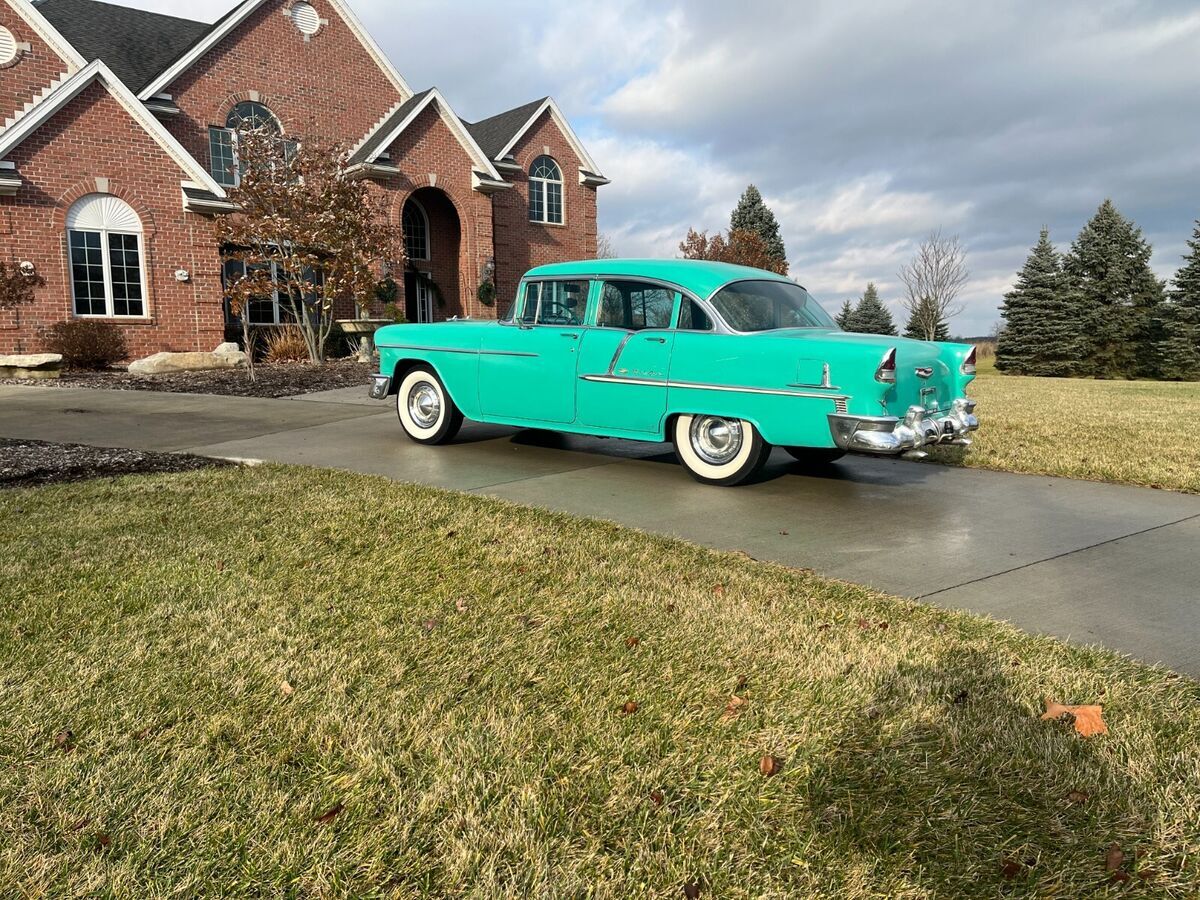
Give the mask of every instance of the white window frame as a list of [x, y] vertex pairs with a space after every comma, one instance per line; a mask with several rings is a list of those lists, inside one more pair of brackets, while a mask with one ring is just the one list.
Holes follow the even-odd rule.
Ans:
[[403, 232], [404, 228], [403, 217], [408, 204], [412, 204], [419, 213], [424, 222], [425, 234], [425, 255], [420, 257], [410, 256], [409, 258], [429, 262], [432, 258], [432, 232], [429, 218], [427, 212], [421, 203], [414, 198], [410, 197], [402, 210], [402, 238], [405, 244], [405, 253], [408, 254], [407, 239]]
[[[529, 204], [527, 196], [527, 213], [528, 219], [531, 223], [561, 227], [565, 227], [567, 218], [565, 181], [561, 164], [552, 156], [543, 153], [535, 158], [529, 169], [528, 181], [531, 185], [535, 182], [541, 184], [542, 196], [542, 218], [533, 218], [528, 209]], [[549, 205], [547, 201], [548, 192], [547, 187], [551, 184], [556, 184], [560, 187], [561, 210], [561, 221], [554, 222], [549, 219]], [[533, 175], [537, 162], [544, 158], [548, 159], [553, 163], [559, 174], [559, 179], [555, 180]]]
[[[149, 294], [146, 273], [146, 260], [144, 236], [141, 232], [118, 230], [82, 228], [67, 228], [67, 259], [70, 276], [72, 303], [72, 313], [74, 318], [119, 319], [139, 320], [149, 318]], [[77, 312], [76, 293], [76, 281], [74, 275], [74, 262], [72, 258], [71, 236], [72, 232], [99, 234], [100, 240], [101, 259], [106, 313], [81, 313]], [[108, 239], [109, 234], [135, 237], [137, 244], [139, 264], [138, 269], [142, 296], [141, 300], [142, 312], [138, 314], [116, 314], [115, 309], [110, 251]]]
[[[273, 122], [279, 139], [281, 143], [296, 143], [287, 141], [280, 119], [270, 107], [260, 101], [241, 101], [231, 108], [226, 118], [226, 124], [222, 126], [209, 126], [210, 135], [209, 142], [209, 174], [223, 187], [230, 187], [237, 188], [240, 184], [240, 160], [238, 154], [238, 136], [236, 128], [230, 126], [229, 121], [236, 109], [243, 104], [254, 104], [265, 110]], [[219, 174], [213, 170], [211, 135], [213, 131], [223, 132], [229, 136], [232, 150], [232, 183], [227, 184], [223, 181], [224, 173]]]

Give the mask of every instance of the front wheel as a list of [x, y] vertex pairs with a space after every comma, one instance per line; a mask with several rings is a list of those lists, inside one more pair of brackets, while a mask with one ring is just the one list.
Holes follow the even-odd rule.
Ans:
[[749, 479], [759, 471], [769, 455], [772, 446], [765, 442], [752, 423], [744, 420], [706, 415], [679, 415], [674, 422], [673, 440], [677, 458], [693, 477], [701, 483], [725, 486], [737, 485]]
[[823, 466], [831, 464], [845, 456], [845, 451], [833, 448], [785, 447], [785, 451], [796, 460], [804, 464], [814, 466]]
[[402, 426], [408, 437], [416, 442], [424, 444], [442, 444], [451, 440], [457, 433], [463, 421], [462, 413], [449, 396], [437, 375], [429, 368], [419, 366], [409, 371], [401, 381], [397, 393], [397, 413]]

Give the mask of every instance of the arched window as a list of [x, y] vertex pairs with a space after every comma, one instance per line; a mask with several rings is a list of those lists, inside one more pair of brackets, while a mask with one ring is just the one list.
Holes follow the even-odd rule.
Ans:
[[410, 198], [405, 203], [402, 215], [402, 229], [406, 255], [409, 259], [426, 260], [430, 259], [429, 232], [429, 224], [428, 217], [423, 207], [414, 199]]
[[140, 317], [146, 315], [144, 260], [142, 237], [142, 224], [138, 215], [127, 203], [110, 194], [89, 194], [78, 200], [67, 213], [67, 229], [74, 311], [77, 316]]
[[[237, 134], [238, 130], [264, 129], [282, 137], [282, 128], [278, 119], [265, 104], [255, 101], [244, 101], [236, 104], [229, 113], [224, 127], [209, 126], [210, 146], [210, 172], [219, 185], [236, 188], [239, 182], [237, 150]], [[285, 152], [291, 152], [292, 144], [285, 142]]]
[[540, 156], [534, 160], [530, 169], [529, 184], [529, 219], [533, 222], [556, 224], [563, 224], [563, 182], [561, 170], [555, 160], [548, 156]]

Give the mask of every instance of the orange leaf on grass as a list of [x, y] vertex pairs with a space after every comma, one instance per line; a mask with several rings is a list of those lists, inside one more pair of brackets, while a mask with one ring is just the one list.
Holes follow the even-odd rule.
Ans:
[[1102, 705], [1066, 705], [1054, 702], [1046, 698], [1045, 702], [1046, 710], [1040, 718], [1044, 720], [1055, 720], [1068, 714], [1072, 718], [1075, 730], [1084, 737], [1107, 733], [1107, 725], [1102, 718]]
[[729, 700], [719, 720], [725, 722], [730, 721], [739, 716], [743, 708], [747, 705], [748, 701], [734, 694], [730, 696]]
[[317, 824], [328, 824], [334, 820], [345, 808], [343, 803], [339, 802], [332, 807], [320, 815], [315, 817], [314, 820]]

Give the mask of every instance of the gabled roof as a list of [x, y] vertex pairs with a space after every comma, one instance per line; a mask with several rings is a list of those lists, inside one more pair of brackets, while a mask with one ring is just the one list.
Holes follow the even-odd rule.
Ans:
[[539, 99], [474, 123], [463, 123], [469, 132], [490, 159], [495, 160], [502, 158], [501, 150], [512, 141], [513, 136], [526, 127], [530, 119], [549, 98], [544, 97]]
[[[246, 0], [216, 22], [190, 46], [175, 58], [168, 61], [164, 68], [138, 91], [139, 98], [145, 100], [163, 91], [207, 52], [242, 24], [263, 4], [266, 0]], [[403, 78], [351, 10], [344, 0], [328, 0], [377, 65], [403, 98], [408, 98], [413, 93]]]
[[211, 29], [208, 24], [93, 0], [41, 0], [35, 7], [88, 62], [100, 58], [135, 94]]
[[191, 180], [183, 185], [206, 190], [217, 198], [224, 199], [226, 194], [205, 169], [180, 144], [101, 59], [97, 59], [78, 71], [16, 122], [0, 134], [0, 160], [4, 159], [11, 151], [90, 85], [99, 81], [106, 89]]
[[472, 136], [461, 119], [457, 117], [437, 88], [430, 88], [398, 105], [371, 130], [351, 153], [348, 159], [349, 165], [367, 165], [375, 162], [417, 118], [429, 105], [436, 105], [440, 116], [460, 144], [471, 158], [477, 171], [483, 176], [485, 181], [503, 185], [503, 180], [491, 161]]

